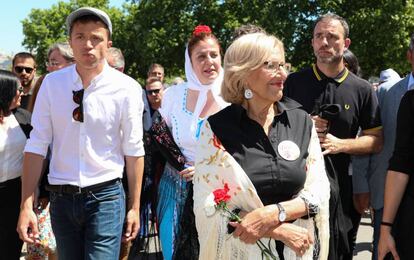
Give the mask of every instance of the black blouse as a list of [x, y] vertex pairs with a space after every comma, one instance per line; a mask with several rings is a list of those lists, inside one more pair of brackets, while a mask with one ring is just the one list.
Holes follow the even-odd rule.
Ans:
[[260, 124], [248, 117], [246, 111], [242, 106], [233, 104], [214, 115], [210, 116], [208, 120], [214, 133], [222, 143], [225, 148], [235, 159], [241, 166], [249, 177], [256, 189], [260, 198], [265, 205], [276, 203], [288, 200], [298, 193], [303, 187], [306, 179], [306, 161], [308, 154], [308, 148], [310, 141], [312, 126], [312, 122], [308, 114], [304, 111], [298, 108], [301, 106], [296, 102], [288, 98], [283, 97], [282, 100], [276, 103], [279, 113], [274, 119], [269, 132], [268, 137]]
[[396, 138], [394, 150], [393, 155], [389, 162], [389, 170], [391, 170], [403, 173], [410, 175], [409, 182], [406, 189], [407, 193], [414, 197], [414, 177], [413, 179], [414, 171], [414, 113], [414, 90], [409, 90], [411, 91], [406, 92], [402, 99], [400, 103], [397, 119]]

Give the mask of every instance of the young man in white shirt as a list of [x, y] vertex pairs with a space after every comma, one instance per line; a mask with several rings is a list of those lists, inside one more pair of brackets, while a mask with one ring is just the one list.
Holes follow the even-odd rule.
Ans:
[[[50, 209], [52, 225], [57, 241], [59, 259], [118, 259], [120, 240], [129, 241], [135, 238], [139, 229], [139, 205], [143, 168], [142, 117], [143, 103], [141, 99], [141, 88], [136, 81], [110, 67], [105, 60], [107, 50], [111, 45], [112, 24], [107, 14], [95, 8], [85, 7], [77, 10], [70, 14], [66, 21], [69, 32], [69, 41], [76, 60], [75, 64], [50, 74], [45, 78], [39, 92], [34, 110], [32, 122], [34, 129], [25, 149], [22, 183], [22, 195], [21, 210], [17, 229], [22, 240], [29, 243], [36, 243], [38, 237], [37, 220], [33, 211], [33, 194], [41, 173], [42, 163], [50, 144], [52, 152], [49, 175]], [[125, 228], [122, 235], [125, 212], [125, 196], [120, 179], [124, 165], [125, 156], [129, 191], [129, 197]]]

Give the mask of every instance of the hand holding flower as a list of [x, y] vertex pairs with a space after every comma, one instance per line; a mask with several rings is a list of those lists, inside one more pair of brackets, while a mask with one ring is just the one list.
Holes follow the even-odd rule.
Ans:
[[[222, 210], [228, 217], [231, 222], [228, 223], [234, 227], [239, 228], [242, 221], [238, 214], [241, 211], [239, 210], [230, 211], [227, 205], [228, 201], [230, 201], [231, 197], [228, 193], [230, 189], [229, 188], [226, 182], [223, 189], [217, 189], [213, 191], [214, 199], [215, 206], [216, 210]], [[262, 255], [262, 259], [271, 259], [276, 260], [279, 258], [273, 254], [269, 247], [263, 244], [263, 242], [256, 238], [251, 244], [255, 243], [260, 248]], [[250, 214], [254, 217], [250, 217], [248, 218], [254, 220], [258, 217], [263, 216], [263, 214], [266, 214], [266, 211], [272, 211], [270, 206], [267, 208], [265, 207], [246, 214], [243, 219], [243, 223], [246, 217]], [[269, 223], [270, 223], [270, 219], [266, 218]], [[257, 223], [257, 221], [253, 221], [253, 223]], [[243, 241], [247, 243], [246, 241], [242, 240]], [[245, 214], [243, 211], [243, 215]]]
[[241, 223], [233, 222], [229, 224], [236, 228], [233, 234], [236, 238], [237, 237], [244, 242], [249, 244], [253, 244], [257, 241], [265, 236], [265, 234], [277, 227], [279, 223], [277, 217], [278, 210], [276, 205], [269, 205], [264, 207], [256, 209], [251, 212], [247, 213], [242, 219]]

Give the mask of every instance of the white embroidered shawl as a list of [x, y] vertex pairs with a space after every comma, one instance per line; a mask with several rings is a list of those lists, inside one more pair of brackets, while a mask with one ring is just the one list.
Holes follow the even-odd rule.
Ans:
[[[195, 165], [196, 169], [193, 181], [194, 185], [194, 210], [200, 246], [200, 252], [199, 259], [227, 259], [231, 260], [252, 259], [262, 259], [261, 252], [257, 244], [249, 245], [227, 233], [228, 217], [214, 209], [214, 190], [223, 188], [225, 183], [229, 185], [231, 198], [228, 203], [229, 209], [239, 208], [248, 212], [263, 206], [252, 183], [242, 168], [229, 153], [225, 151], [220, 142], [214, 135], [207, 120], [201, 131], [199, 143], [197, 148]], [[311, 202], [319, 206], [319, 212], [314, 218], [319, 233], [320, 247], [319, 259], [327, 259], [329, 242], [329, 182], [325, 170], [323, 158], [315, 129], [313, 127], [309, 150], [309, 155], [307, 159], [307, 178], [303, 189], [298, 195], [303, 196]], [[302, 258], [297, 256], [293, 250], [285, 245], [284, 254], [285, 259], [312, 259], [313, 247], [312, 245]], [[314, 223], [312, 218], [295, 220], [294, 224], [307, 228], [310, 232], [314, 233]], [[263, 238], [262, 242], [267, 246], [269, 238]]]

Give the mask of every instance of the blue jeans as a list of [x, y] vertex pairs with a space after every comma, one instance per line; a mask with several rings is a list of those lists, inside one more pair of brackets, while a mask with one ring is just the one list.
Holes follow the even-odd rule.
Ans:
[[50, 192], [50, 210], [52, 226], [56, 239], [58, 250], [58, 256], [59, 260], [90, 259], [118, 259], [120, 248], [122, 231], [125, 214], [125, 194], [120, 180], [115, 183], [107, 186], [96, 192], [92, 192], [80, 194], [70, 194]]

